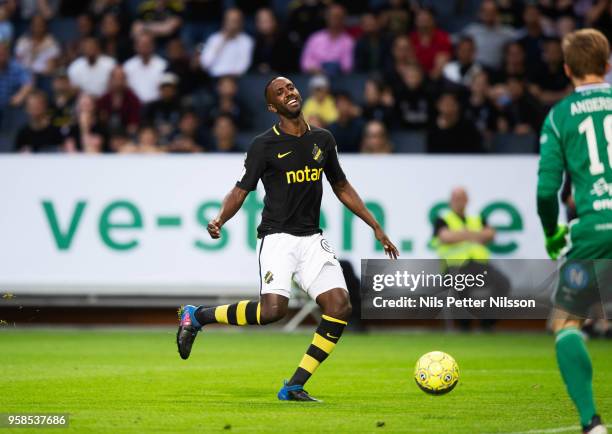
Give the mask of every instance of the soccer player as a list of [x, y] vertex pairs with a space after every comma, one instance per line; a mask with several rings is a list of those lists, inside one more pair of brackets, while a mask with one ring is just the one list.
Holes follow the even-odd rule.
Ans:
[[268, 110], [278, 115], [280, 121], [253, 140], [245, 160], [244, 170], [236, 185], [224, 199], [218, 216], [209, 222], [208, 231], [213, 240], [221, 237], [221, 228], [240, 208], [249, 192], [255, 189], [260, 178], [265, 188], [264, 206], [261, 223], [258, 228], [258, 242], [257, 249], [260, 277], [259, 301], [242, 301], [233, 304], [211, 307], [186, 305], [181, 309], [177, 340], [179, 354], [184, 359], [188, 358], [197, 333], [207, 324], [216, 323], [236, 325], [265, 325], [279, 320], [287, 314], [292, 278], [311, 297], [317, 302], [322, 311], [322, 318], [312, 341], [293, 376], [285, 383], [278, 393], [279, 400], [317, 401], [304, 390], [304, 384], [335, 347], [347, 323], [351, 310], [348, 291], [339, 262], [319, 226], [323, 172], [340, 201], [373, 229], [376, 239], [381, 242], [387, 255], [395, 260], [399, 252], [348, 181], [339, 163], [334, 137], [326, 130], [309, 125], [302, 116], [302, 98], [293, 83], [285, 77], [276, 77], [267, 84], [264, 91]]
[[[569, 34], [563, 39], [564, 68], [576, 91], [551, 108], [544, 124], [540, 138], [541, 148], [537, 194], [538, 213], [544, 229], [548, 254], [553, 260], [563, 255], [565, 260], [561, 267], [552, 321], [556, 337], [556, 350], [558, 365], [569, 394], [578, 411], [583, 432], [591, 434], [605, 434], [607, 430], [596, 411], [592, 387], [592, 363], [579, 329], [591, 306], [600, 301], [601, 293], [611, 290], [603, 284], [597, 259], [612, 259], [612, 90], [603, 78], [609, 70], [608, 60], [610, 52], [609, 44], [604, 35], [594, 29], [584, 29]], [[564, 169], [571, 176], [578, 216], [570, 224], [568, 247], [568, 228], [558, 224], [558, 192], [561, 186]]]

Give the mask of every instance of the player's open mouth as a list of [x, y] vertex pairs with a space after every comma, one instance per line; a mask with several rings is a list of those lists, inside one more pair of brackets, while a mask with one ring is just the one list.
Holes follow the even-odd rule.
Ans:
[[292, 106], [298, 106], [299, 104], [299, 100], [298, 102], [297, 98], [293, 98], [295, 99], [290, 99], [287, 103], [287, 105]]

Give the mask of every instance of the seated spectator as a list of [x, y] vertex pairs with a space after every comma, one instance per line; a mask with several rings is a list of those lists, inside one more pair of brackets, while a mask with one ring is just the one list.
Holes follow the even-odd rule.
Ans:
[[[160, 147], [158, 134], [156, 129], [152, 126], [143, 126], [139, 131], [137, 136], [137, 140], [134, 151], [141, 154], [155, 154], [163, 152], [162, 148]], [[128, 147], [126, 151], [131, 151]]]
[[123, 63], [133, 55], [132, 45], [129, 39], [121, 27], [121, 20], [115, 13], [107, 13], [102, 16], [100, 27], [101, 47], [103, 53], [117, 60], [118, 62]]
[[128, 86], [125, 72], [121, 66], [116, 66], [112, 71], [109, 83], [109, 90], [100, 99], [97, 104], [100, 121], [110, 130], [124, 129], [130, 134], [135, 134], [139, 128], [140, 120], [141, 103], [136, 95]]
[[10, 20], [10, 15], [8, 11], [9, 7], [5, 4], [0, 4], [0, 42], [4, 42], [9, 43], [12, 41], [14, 33], [13, 25]]
[[109, 142], [109, 151], [113, 153], [137, 153], [137, 148], [136, 144], [132, 141], [131, 136], [125, 130], [119, 129], [111, 132]]
[[227, 115], [220, 115], [215, 119], [212, 131], [213, 135], [212, 140], [212, 149], [218, 152], [241, 152], [236, 143], [236, 128], [232, 117]]
[[519, 76], [509, 78], [506, 84], [507, 94], [502, 100], [501, 109], [502, 118], [499, 127], [501, 132], [511, 132], [515, 134], [537, 134], [540, 130], [544, 117], [544, 113], [543, 108], [536, 98], [528, 91], [526, 82], [522, 76]]
[[160, 84], [160, 98], [148, 104], [145, 108], [145, 119], [147, 123], [156, 127], [158, 131], [161, 145], [165, 145], [169, 143], [176, 133], [181, 117], [181, 103], [178, 94], [178, 89], [179, 78], [175, 75], [171, 73], [165, 73]]
[[218, 79], [216, 87], [216, 92], [211, 106], [207, 111], [210, 119], [214, 121], [219, 115], [223, 114], [230, 115], [238, 128], [247, 129], [251, 126], [250, 115], [247, 108], [240, 99], [238, 93], [238, 84], [236, 78], [229, 76], [225, 76]]
[[416, 62], [416, 58], [410, 41], [408, 37], [404, 35], [396, 37], [393, 42], [391, 54], [392, 54], [391, 58], [388, 61], [385, 71], [385, 79], [390, 84], [394, 83], [399, 80], [400, 72], [403, 69], [410, 66]]
[[182, 115], [178, 124], [178, 131], [172, 141], [167, 148], [167, 151], [173, 153], [195, 153], [204, 151], [204, 146], [205, 142], [200, 125], [199, 115], [192, 111], [185, 111]]
[[59, 1], [47, 0], [22, 0], [17, 3], [19, 9], [18, 13], [21, 19], [25, 21], [29, 21], [36, 15], [41, 15], [46, 20], [52, 19], [56, 13], [59, 5]]
[[158, 42], [162, 47], [171, 39], [178, 36], [181, 27], [182, 21], [181, 15], [183, 11], [183, 2], [168, 0], [150, 0], [139, 3], [138, 11], [138, 19], [133, 23], [132, 30], [132, 35], [137, 36], [143, 33], [150, 33]]
[[178, 88], [178, 92], [181, 98], [189, 98], [204, 82], [206, 78], [199, 65], [198, 61], [191, 58], [180, 38], [176, 38], [169, 41], [166, 45], [166, 58], [168, 62], [167, 72], [171, 72], [180, 78]]
[[131, 58], [124, 63], [124, 70], [126, 74], [129, 87], [133, 90], [141, 102], [145, 104], [153, 101], [159, 98], [159, 86], [168, 62], [155, 53], [155, 49], [154, 40], [152, 36], [146, 33], [142, 33], [136, 38], [135, 47], [136, 55]]
[[53, 126], [60, 128], [62, 134], [67, 135], [75, 114], [76, 96], [74, 89], [71, 85], [67, 75], [63, 70], [54, 76], [52, 83], [51, 117], [51, 122]]
[[41, 15], [37, 15], [32, 18], [30, 26], [30, 33], [21, 36], [18, 40], [15, 49], [15, 54], [20, 63], [35, 74], [48, 75], [52, 72], [60, 55], [60, 48], [55, 38], [48, 32], [46, 20]]
[[26, 125], [22, 126], [18, 131], [15, 142], [15, 151], [20, 152], [31, 152], [35, 153], [46, 152], [56, 152], [61, 151], [64, 143], [64, 138], [59, 129], [51, 124], [48, 113], [47, 96], [42, 92], [38, 91], [34, 91], [28, 95], [26, 103], [26, 110], [29, 119]]
[[427, 8], [422, 8], [417, 11], [415, 24], [416, 30], [410, 33], [410, 40], [417, 60], [423, 69], [425, 73], [429, 74], [433, 70], [434, 66], [440, 57], [444, 59], [450, 58], [452, 47], [448, 33], [438, 28], [437, 28], [434, 15], [432, 10]]
[[338, 115], [337, 120], [329, 125], [329, 129], [335, 138], [339, 152], [352, 153], [358, 153], [365, 123], [360, 114], [360, 108], [354, 104], [350, 94], [343, 92], [336, 94], [335, 98]]
[[465, 106], [465, 116], [467, 120], [474, 124], [482, 136], [487, 140], [491, 139], [494, 132], [496, 131], [499, 114], [496, 106], [490, 99], [490, 88], [487, 74], [483, 71], [474, 75], [470, 88], [470, 92], [468, 100]]
[[97, 37], [94, 19], [91, 15], [84, 13], [77, 16], [77, 32], [65, 45], [63, 51], [63, 59], [62, 64], [67, 65], [75, 61], [82, 53], [82, 45], [84, 40], [91, 37]]
[[386, 0], [378, 10], [382, 27], [391, 35], [395, 36], [408, 34], [413, 22], [413, 12], [409, 0]]
[[565, 15], [567, 16], [562, 16], [557, 19], [555, 23], [555, 27], [554, 32], [557, 36], [561, 40], [568, 34], [572, 32], [577, 29], [577, 25], [575, 17]]
[[435, 120], [429, 128], [427, 134], [427, 153], [447, 153], [451, 154], [472, 153], [477, 153], [484, 152], [482, 138], [473, 123], [467, 120], [462, 116], [458, 99], [453, 93], [443, 93], [439, 98], [437, 102], [437, 116]]
[[393, 90], [395, 102], [395, 113], [401, 127], [411, 129], [424, 129], [429, 122], [432, 110], [432, 97], [433, 93], [425, 79], [424, 74], [421, 68], [418, 64], [415, 63], [402, 69], [400, 73], [400, 81], [396, 83]]
[[353, 54], [354, 42], [350, 35], [345, 31], [345, 11], [343, 7], [337, 4], [332, 4], [327, 8], [326, 15], [326, 28], [316, 32], [309, 37], [305, 45], [301, 58], [301, 67], [304, 72], [313, 74], [318, 73], [324, 73], [332, 75], [351, 72], [353, 68]]
[[530, 71], [537, 71], [543, 66], [542, 61], [542, 48], [545, 38], [541, 16], [537, 5], [533, 4], [526, 4], [523, 16], [524, 22], [524, 28], [519, 32], [520, 37], [517, 42], [521, 44], [525, 52], [526, 60], [528, 67]]
[[322, 125], [327, 125], [337, 120], [338, 114], [333, 96], [330, 93], [330, 86], [329, 81], [325, 75], [315, 75], [310, 79], [309, 84], [310, 95], [304, 103], [302, 111], [306, 122], [313, 123], [313, 118], [317, 117], [321, 121]]
[[364, 88], [364, 103], [362, 107], [362, 116], [367, 121], [376, 120], [382, 122], [388, 128], [392, 125], [393, 119], [393, 111], [394, 101], [392, 93], [390, 89], [386, 88], [380, 80], [369, 78], [371, 79], [366, 80]]
[[76, 121], [71, 127], [65, 142], [65, 147], [67, 152], [100, 153], [106, 149], [107, 130], [99, 123], [96, 108], [96, 102], [92, 96], [82, 93], [78, 99], [76, 107]]
[[390, 55], [387, 48], [390, 44], [389, 39], [383, 34], [376, 16], [372, 13], [366, 13], [361, 16], [361, 28], [363, 33], [356, 42], [354, 53], [354, 59], [355, 71], [360, 72], [374, 72], [381, 71], [385, 66]]
[[593, 27], [602, 32], [611, 44], [612, 42], [612, 2], [609, 0], [595, 0], [593, 6], [588, 11], [585, 17], [585, 24], [590, 27]]
[[539, 100], [541, 104], [547, 108], [551, 107], [571, 92], [572, 88], [570, 81], [565, 74], [563, 66], [564, 63], [561, 42], [557, 39], [552, 38], [545, 41], [543, 45], [543, 57], [544, 65], [536, 72], [531, 80], [533, 84], [529, 88], [530, 92]]
[[490, 72], [491, 81], [496, 84], [505, 83], [509, 77], [516, 76], [527, 76], [526, 55], [523, 46], [517, 42], [511, 42], [503, 49], [503, 58], [502, 69], [495, 72], [493, 71]]
[[201, 54], [200, 61], [202, 67], [211, 77], [218, 77], [226, 75], [242, 75], [247, 71], [251, 63], [252, 59], [254, 44], [252, 38], [243, 31], [243, 17], [242, 12], [238, 9], [233, 8], [227, 10], [224, 16], [223, 25], [221, 31], [212, 34], [206, 41]]
[[309, 36], [325, 27], [325, 17], [327, 0], [296, 0], [289, 3], [286, 23], [286, 27], [289, 33], [288, 35], [291, 41], [300, 47], [304, 45]]
[[499, 19], [500, 24], [516, 29], [520, 28], [523, 23], [523, 14], [524, 6], [523, 2], [518, 2], [514, 0], [497, 0]]
[[263, 74], [268, 74], [273, 71], [281, 73], [297, 71], [298, 67], [296, 54], [298, 49], [285, 34], [281, 33], [278, 21], [272, 10], [268, 8], [261, 8], [257, 13], [255, 19], [256, 32], [255, 37], [255, 44], [251, 69], [256, 72]]
[[446, 64], [443, 69], [443, 77], [450, 82], [462, 85], [469, 88], [475, 75], [479, 74], [483, 68], [475, 61], [476, 48], [472, 38], [465, 36], [464, 35], [457, 44], [455, 52], [456, 59]]
[[[2, 119], [4, 112], [9, 106], [18, 107], [22, 105], [27, 95], [32, 89], [32, 77], [30, 73], [16, 61], [11, 59], [10, 52], [10, 46], [6, 43], [0, 41], [0, 122], [4, 123]], [[7, 125], [2, 125], [4, 129]]]
[[106, 92], [110, 75], [116, 64], [115, 60], [108, 56], [101, 54], [99, 44], [97, 39], [93, 37], [86, 37], [81, 44], [81, 50], [82, 56], [73, 61], [68, 68], [68, 75], [72, 85], [81, 91], [96, 96], [101, 96]]
[[483, 0], [481, 4], [479, 16], [480, 22], [470, 24], [464, 29], [463, 33], [469, 36], [475, 41], [477, 50], [476, 59], [480, 64], [490, 69], [497, 70], [501, 68], [503, 48], [508, 43], [515, 37], [515, 31], [511, 28], [500, 24], [498, 9], [494, 0]]
[[389, 139], [385, 125], [381, 122], [373, 120], [368, 122], [365, 126], [364, 133], [361, 145], [361, 153], [378, 154], [387, 154], [392, 152], [393, 146]]

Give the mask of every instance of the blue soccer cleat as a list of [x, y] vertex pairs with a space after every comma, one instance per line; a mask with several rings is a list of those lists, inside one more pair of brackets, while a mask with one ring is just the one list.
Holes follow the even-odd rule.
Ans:
[[293, 401], [316, 402], [321, 402], [321, 401], [311, 396], [303, 389], [303, 385], [288, 385], [285, 379], [283, 387], [279, 391], [277, 395], [279, 400], [286, 401]]
[[181, 358], [185, 360], [189, 357], [193, 343], [198, 333], [202, 328], [202, 326], [195, 317], [196, 306], [190, 305], [180, 307], [179, 312], [179, 325], [176, 339], [179, 354]]

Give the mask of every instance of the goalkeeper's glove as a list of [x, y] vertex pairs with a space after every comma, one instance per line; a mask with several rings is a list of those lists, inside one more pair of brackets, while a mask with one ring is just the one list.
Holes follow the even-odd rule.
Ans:
[[548, 254], [551, 259], [555, 260], [558, 258], [561, 251], [567, 244], [567, 240], [566, 236], [568, 233], [568, 227], [565, 225], [558, 225], [554, 233], [546, 236], [546, 249]]

